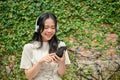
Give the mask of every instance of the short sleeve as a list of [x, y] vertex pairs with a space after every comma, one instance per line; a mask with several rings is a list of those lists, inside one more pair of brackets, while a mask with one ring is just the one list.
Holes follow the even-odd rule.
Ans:
[[[70, 64], [70, 59], [69, 58], [68, 51], [66, 49], [65, 58], [65, 64]], [[65, 46], [66, 46], [64, 42], [60, 42], [58, 46], [58, 47]]]
[[31, 63], [32, 55], [32, 49], [30, 45], [31, 44], [25, 44], [23, 50], [21, 59], [20, 68], [24, 69], [28, 69], [32, 67], [32, 61]]
[[70, 64], [70, 61], [69, 56], [67, 51], [66, 50], [65, 57], [65, 64]]

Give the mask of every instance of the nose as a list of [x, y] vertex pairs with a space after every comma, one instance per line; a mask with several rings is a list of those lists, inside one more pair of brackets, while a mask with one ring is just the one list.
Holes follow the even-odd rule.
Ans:
[[48, 32], [51, 32], [53, 30], [50, 28], [48, 28]]

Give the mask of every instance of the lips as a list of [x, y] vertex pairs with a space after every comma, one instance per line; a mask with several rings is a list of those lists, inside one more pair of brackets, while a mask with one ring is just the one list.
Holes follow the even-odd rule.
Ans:
[[53, 35], [51, 34], [45, 34], [47, 38], [51, 38]]

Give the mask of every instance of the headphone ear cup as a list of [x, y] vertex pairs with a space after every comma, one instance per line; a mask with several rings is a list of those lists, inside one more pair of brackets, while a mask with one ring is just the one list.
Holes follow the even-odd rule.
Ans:
[[38, 32], [39, 27], [40, 26], [36, 25], [35, 32]]

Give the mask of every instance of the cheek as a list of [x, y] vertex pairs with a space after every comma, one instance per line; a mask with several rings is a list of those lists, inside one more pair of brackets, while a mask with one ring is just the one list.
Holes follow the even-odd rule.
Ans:
[[56, 31], [54, 28], [53, 32], [55, 33]]
[[55, 29], [53, 32], [53, 35], [55, 35], [56, 31]]
[[41, 35], [44, 36], [45, 34], [45, 32], [42, 32]]
[[44, 29], [43, 32], [40, 33], [43, 34], [50, 32], [50, 33], [55, 34], [56, 33], [56, 29], [52, 29], [49, 31], [48, 29]]
[[43, 31], [39, 34], [44, 35], [45, 33], [45, 31]]
[[41, 31], [41, 34], [46, 33], [48, 31], [44, 29], [45, 30]]

